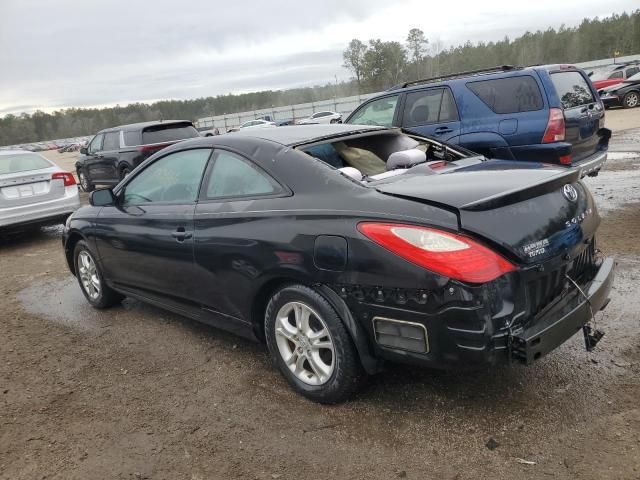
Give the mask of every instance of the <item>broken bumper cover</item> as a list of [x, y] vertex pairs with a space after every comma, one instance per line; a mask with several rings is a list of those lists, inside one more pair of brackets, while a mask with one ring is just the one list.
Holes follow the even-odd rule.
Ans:
[[579, 292], [575, 292], [571, 300], [560, 305], [530, 326], [521, 330], [513, 332], [509, 347], [512, 358], [516, 359], [525, 364], [530, 364], [555, 349], [583, 328], [597, 312], [606, 307], [614, 277], [615, 264], [613, 258], [607, 258], [602, 263], [598, 271], [586, 290], [582, 290], [587, 299]]
[[[614, 277], [615, 265], [613, 259], [607, 258], [601, 262], [591, 280], [580, 287], [589, 301], [573, 286], [555, 304], [541, 316], [518, 327], [516, 322], [509, 332], [509, 318], [516, 318], [522, 315], [514, 312], [508, 317], [488, 318], [486, 306], [476, 302], [472, 305], [451, 305], [430, 314], [413, 310], [406, 305], [393, 307], [368, 301], [346, 301], [354, 318], [367, 319], [359, 321], [361, 327], [366, 330], [372, 345], [372, 353], [375, 358], [396, 363], [413, 364], [429, 368], [467, 370], [514, 361], [529, 364], [550, 352], [581, 330], [597, 312], [606, 306]], [[379, 320], [392, 320], [405, 326], [394, 328], [388, 324], [382, 329]], [[404, 342], [399, 343], [397, 338], [400, 334], [405, 336]], [[418, 326], [424, 327], [424, 340], [420, 332]], [[421, 349], [410, 346], [421, 344]]]

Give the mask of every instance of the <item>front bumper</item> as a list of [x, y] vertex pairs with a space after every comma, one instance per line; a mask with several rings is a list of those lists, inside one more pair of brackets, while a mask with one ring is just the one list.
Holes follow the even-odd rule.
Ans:
[[[420, 298], [421, 291], [411, 292], [395, 290], [373, 289], [369, 294], [366, 288], [335, 287], [345, 301], [352, 315], [366, 332], [371, 344], [371, 353], [380, 360], [417, 365], [429, 368], [446, 369], [472, 369], [514, 361], [529, 364], [550, 352], [569, 339], [591, 320], [593, 314], [607, 306], [615, 268], [613, 259], [608, 258], [602, 261], [589, 281], [579, 286], [589, 301], [572, 285], [537, 315], [529, 318], [507, 301], [503, 310], [492, 314], [488, 305], [490, 296], [486, 286], [479, 286], [469, 290], [447, 286], [439, 295], [443, 306], [432, 312], [416, 310], [410, 298]], [[411, 343], [422, 348], [420, 352], [381, 344], [381, 338], [389, 339], [388, 332], [379, 327], [380, 319], [398, 322], [398, 333], [404, 328], [411, 337]], [[375, 303], [376, 294], [388, 299], [395, 295], [396, 305]], [[424, 327], [425, 341], [414, 342], [420, 331]], [[494, 285], [488, 289], [501, 290], [501, 285]]]
[[602, 96], [601, 100], [605, 107], [622, 106], [622, 104], [621, 99], [617, 96]]

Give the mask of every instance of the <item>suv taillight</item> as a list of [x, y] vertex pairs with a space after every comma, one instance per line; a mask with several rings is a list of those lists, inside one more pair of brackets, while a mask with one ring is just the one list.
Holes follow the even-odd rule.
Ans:
[[542, 141], [542, 143], [551, 143], [565, 140], [565, 118], [562, 109], [556, 108], [551, 108], [549, 112], [549, 117]]
[[468, 237], [431, 228], [400, 224], [372, 223], [365, 222], [358, 225], [358, 230], [367, 237], [384, 248], [412, 263], [431, 271], [444, 276], [471, 283], [482, 283], [491, 281], [504, 274], [517, 270], [514, 265], [498, 254]]
[[55, 172], [57, 173], [53, 173], [51, 179], [54, 180], [58, 179], [62, 179], [65, 187], [69, 186], [76, 185], [76, 182], [74, 177], [71, 173], [65, 172]]

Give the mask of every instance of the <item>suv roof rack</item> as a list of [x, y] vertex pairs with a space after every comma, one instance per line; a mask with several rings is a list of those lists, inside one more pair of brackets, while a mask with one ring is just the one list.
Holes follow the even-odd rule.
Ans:
[[417, 80], [409, 82], [402, 83], [390, 88], [389, 91], [407, 87], [407, 86], [434, 82], [446, 79], [468, 76], [476, 74], [497, 72], [504, 71], [510, 71], [523, 68], [518, 66], [508, 65], [501, 65], [488, 68], [466, 71], [445, 75]]

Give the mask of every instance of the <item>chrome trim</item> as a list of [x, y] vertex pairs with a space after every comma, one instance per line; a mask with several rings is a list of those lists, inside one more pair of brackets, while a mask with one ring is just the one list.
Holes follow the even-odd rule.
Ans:
[[[375, 324], [376, 320], [380, 320], [389, 322], [409, 325], [422, 328], [424, 332], [425, 348], [425, 352], [422, 354], [427, 354], [430, 352], [430, 348], [428, 336], [428, 332], [426, 326], [420, 323], [392, 319], [385, 317], [376, 316], [372, 318], [372, 324], [374, 333], [374, 337], [377, 344], [385, 348], [389, 348], [395, 350], [409, 351], [413, 353], [422, 353], [410, 350], [382, 345], [378, 341], [378, 337]], [[418, 338], [413, 340], [419, 340]], [[409, 337], [403, 337], [406, 338], [411, 338]]]

